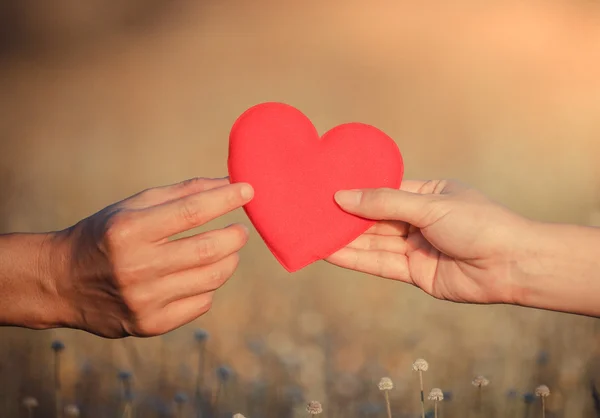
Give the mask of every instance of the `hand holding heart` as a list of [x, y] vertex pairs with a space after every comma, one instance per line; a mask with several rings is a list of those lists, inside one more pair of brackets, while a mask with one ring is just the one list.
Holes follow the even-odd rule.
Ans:
[[355, 191], [343, 191], [336, 194], [336, 199], [342, 208], [351, 213], [379, 222], [355, 240], [326, 259], [339, 266], [415, 285], [436, 298], [460, 302], [483, 303], [512, 303], [514, 298], [511, 292], [511, 271], [518, 252], [517, 246], [528, 228], [529, 221], [494, 203], [478, 192], [453, 182], [441, 181], [405, 181], [400, 190], [384, 189], [374, 189]]

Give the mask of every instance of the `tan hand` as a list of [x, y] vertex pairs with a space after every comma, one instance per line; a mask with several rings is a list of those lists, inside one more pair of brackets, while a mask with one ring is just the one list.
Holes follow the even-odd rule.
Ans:
[[62, 259], [61, 278], [55, 283], [62, 303], [66, 325], [109, 338], [128, 336], [153, 336], [167, 332], [193, 320], [210, 309], [214, 293], [234, 272], [238, 263], [237, 251], [247, 242], [247, 229], [241, 225], [233, 225], [229, 227], [175, 240], [168, 239], [174, 235], [204, 224], [247, 203], [253, 196], [253, 189], [247, 184], [229, 184], [228, 179], [196, 179], [175, 185], [151, 189], [108, 207], [65, 231], [58, 233], [56, 238]]

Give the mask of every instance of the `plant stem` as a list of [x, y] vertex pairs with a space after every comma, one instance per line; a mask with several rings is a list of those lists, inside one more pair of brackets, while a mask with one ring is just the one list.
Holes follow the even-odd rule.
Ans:
[[420, 394], [422, 413], [422, 418], [425, 418], [424, 397], [423, 380], [422, 371], [420, 370], [419, 369], [420, 387]]
[[542, 404], [542, 418], [545, 418], [546, 414], [545, 413], [545, 397], [543, 397], [541, 398]]
[[213, 406], [214, 416], [217, 417], [219, 416], [219, 402], [222, 395], [222, 391], [224, 390], [224, 386], [223, 382], [219, 382], [219, 384], [217, 390], [214, 395], [213, 400]]
[[204, 375], [205, 355], [205, 343], [204, 341], [199, 344], [198, 362], [198, 366], [196, 379], [195, 390], [196, 414], [197, 418], [201, 418], [201, 391], [203, 380]]
[[61, 392], [60, 369], [60, 352], [57, 350], [55, 350], [54, 355], [54, 370], [55, 392], [55, 407], [56, 411], [55, 414], [56, 418], [62, 418], [62, 405]]
[[125, 404], [123, 411], [123, 418], [131, 418], [132, 414], [132, 406], [131, 402], [127, 401]]
[[435, 411], [434, 417], [437, 418], [438, 418], [437, 413], [437, 408], [438, 402], [436, 399], [434, 406], [433, 405], [434, 409], [434, 413]]
[[392, 418], [391, 409], [389, 398], [389, 395], [387, 390], [385, 391], [385, 395], [387, 410], [388, 418]]

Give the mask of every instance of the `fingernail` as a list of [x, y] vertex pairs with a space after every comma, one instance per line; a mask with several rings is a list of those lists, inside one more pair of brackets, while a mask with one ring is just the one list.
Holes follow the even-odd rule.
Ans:
[[223, 229], [226, 229], [234, 227], [240, 227], [247, 233], [245, 234], [249, 234], [249, 229], [245, 224], [239, 223], [235, 223], [228, 225]]
[[254, 194], [253, 188], [248, 184], [244, 184], [241, 188], [241, 195], [244, 200], [248, 200], [252, 198]]
[[345, 207], [353, 207], [358, 206], [361, 200], [362, 195], [362, 191], [358, 190], [345, 190], [343, 191], [339, 191], [335, 194], [334, 198], [339, 205]]

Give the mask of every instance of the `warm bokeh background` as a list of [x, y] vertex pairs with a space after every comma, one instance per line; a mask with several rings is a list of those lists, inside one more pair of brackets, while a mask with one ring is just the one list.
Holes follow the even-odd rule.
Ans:
[[[117, 200], [148, 187], [176, 182], [192, 176], [225, 176], [229, 129], [238, 114], [261, 101], [284, 101], [305, 111], [321, 132], [341, 122], [359, 121], [376, 125], [395, 138], [405, 158], [408, 178], [458, 178], [479, 188], [522, 214], [545, 220], [600, 224], [600, 4], [583, 0], [531, 2], [518, 6], [506, 1], [380, 1], [172, 0], [76, 1], [1, 0], [0, 11], [0, 232], [61, 229]], [[159, 338], [112, 341], [73, 331], [0, 330], [0, 417], [27, 416], [20, 400], [28, 394], [39, 399], [38, 417], [54, 416], [51, 340], [59, 338], [65, 343], [61, 375], [65, 402], [76, 402], [85, 417], [119, 416], [118, 370], [132, 371], [137, 417], [170, 416], [176, 391], [193, 395], [198, 349], [192, 331], [200, 327], [210, 331], [205, 386], [216, 387], [215, 365], [228, 364], [238, 376], [219, 403], [218, 413], [242, 412], [250, 418], [305, 414], [301, 403], [292, 405], [281, 388], [302, 388], [304, 398], [323, 401], [326, 418], [347, 416], [384, 417], [386, 412], [375, 383], [386, 374], [397, 384], [391, 395], [394, 417], [419, 417], [418, 380], [410, 365], [419, 356], [430, 361], [424, 384], [453, 392], [442, 406], [443, 418], [468, 416], [476, 391], [469, 382], [479, 373], [492, 381], [484, 392], [489, 416], [539, 416], [539, 404], [526, 408], [522, 395], [542, 383], [550, 385], [549, 416], [574, 418], [595, 416], [591, 382], [600, 383], [600, 322], [593, 319], [512, 307], [465, 306], [435, 301], [414, 288], [318, 263], [290, 276], [280, 267], [254, 231], [235, 277], [219, 292], [211, 312], [190, 325]], [[212, 224], [218, 226], [246, 219], [241, 211]], [[509, 388], [519, 391], [516, 400], [506, 396]], [[193, 416], [191, 403], [183, 414]]]

